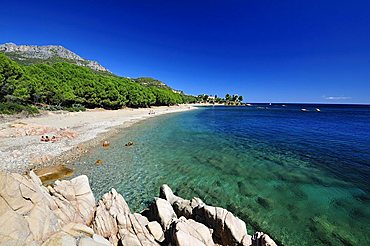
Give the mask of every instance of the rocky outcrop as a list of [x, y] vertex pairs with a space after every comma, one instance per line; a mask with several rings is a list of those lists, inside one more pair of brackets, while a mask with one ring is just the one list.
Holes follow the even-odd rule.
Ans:
[[265, 234], [262, 232], [256, 232], [252, 237], [252, 246], [277, 246], [277, 244], [268, 236], [270, 235]]
[[166, 184], [160, 188], [160, 198], [155, 198], [151, 205], [140, 214], [131, 212], [124, 198], [114, 189], [104, 195], [97, 204], [90, 188], [88, 178], [83, 175], [70, 180], [56, 181], [53, 186], [44, 187], [37, 175], [31, 171], [27, 176], [0, 172], [0, 245], [64, 245], [81, 246], [94, 245], [99, 246], [108, 245], [153, 246], [164, 245], [193, 246], [224, 245], [267, 246], [276, 246], [275, 242], [266, 234], [258, 232], [251, 236], [247, 234], [246, 226], [244, 222], [225, 209], [207, 205], [198, 198], [187, 200], [173, 194], [172, 190]]
[[156, 241], [162, 243], [165, 239], [164, 233], [160, 224], [156, 221], [150, 221], [146, 226], [149, 231], [153, 236]]
[[155, 201], [151, 204], [149, 208], [143, 212], [143, 216], [144, 215], [151, 221], [157, 221], [161, 225], [163, 230], [167, 230], [171, 224], [171, 223], [177, 219], [177, 217], [170, 203], [166, 200], [159, 198], [155, 198]]
[[201, 246], [204, 245], [211, 246], [215, 245], [212, 238], [212, 230], [207, 227], [206, 226], [191, 219], [187, 220], [184, 216], [172, 223], [169, 232], [170, 241], [175, 245], [181, 246], [192, 245], [196, 246], [197, 245]]
[[247, 233], [246, 226], [245, 222], [236, 217], [230, 212], [222, 208], [209, 206], [205, 205], [201, 205], [194, 209], [194, 216], [195, 220], [200, 222], [213, 229], [214, 229], [213, 235], [217, 243], [225, 245], [251, 245], [251, 237]]
[[73, 61], [76, 65], [88, 67], [94, 70], [99, 71], [109, 72], [110, 71], [95, 61], [88, 60], [84, 59], [73, 52], [67, 49], [62, 46], [52, 45], [43, 46], [29, 45], [17, 45], [13, 43], [6, 43], [0, 46], [0, 52], [2, 52], [9, 55], [10, 54], [12, 58], [17, 60], [22, 61], [29, 59], [37, 60], [49, 60], [55, 58], [59, 58], [68, 60]]
[[[51, 237], [52, 235], [65, 229], [67, 234], [73, 230], [90, 224], [93, 218], [95, 209], [95, 199], [92, 193], [86, 176], [80, 176], [68, 181], [57, 181], [52, 188], [50, 185], [48, 188], [42, 186], [40, 179], [32, 172], [27, 176], [23, 176], [18, 174], [0, 173], [0, 225], [0, 243], [12, 240], [19, 241], [26, 244], [33, 244], [37, 245]], [[72, 226], [68, 223], [78, 223], [82, 226]]]

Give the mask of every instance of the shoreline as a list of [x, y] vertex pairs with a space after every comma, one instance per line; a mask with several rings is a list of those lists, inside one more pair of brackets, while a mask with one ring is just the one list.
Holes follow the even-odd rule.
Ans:
[[[101, 142], [114, 135], [119, 131], [126, 129], [138, 122], [161, 115], [187, 111], [197, 109], [195, 104], [188, 105], [168, 106], [161, 106], [149, 108], [140, 108], [138, 109], [128, 108], [117, 110], [92, 109], [84, 112], [52, 112], [48, 111], [41, 115], [27, 118], [13, 119], [0, 123], [0, 158], [6, 160], [5, 165], [1, 166], [0, 171], [25, 173], [32, 169], [48, 166], [52, 166], [62, 164], [67, 164], [88, 152], [88, 150], [101, 144]], [[50, 142], [41, 142], [40, 139], [42, 135], [56, 136], [58, 140], [54, 143]], [[155, 112], [155, 114], [149, 114], [149, 112]]]

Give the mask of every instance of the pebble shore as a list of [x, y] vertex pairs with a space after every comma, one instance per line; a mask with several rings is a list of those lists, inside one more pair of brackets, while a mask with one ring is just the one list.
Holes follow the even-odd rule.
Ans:
[[[180, 106], [160, 107], [156, 107], [144, 109], [132, 109], [128, 108], [119, 110], [105, 110], [99, 109], [89, 110], [85, 112], [43, 112], [40, 116], [19, 119], [9, 118], [9, 120], [3, 119], [0, 123], [0, 159], [7, 160], [3, 164], [0, 169], [4, 171], [22, 173], [26, 172], [37, 167], [60, 164], [67, 164], [81, 155], [87, 152], [89, 148], [100, 144], [104, 139], [108, 139], [118, 131], [126, 128], [139, 121], [165, 114], [186, 111], [196, 109], [196, 107], [188, 105], [178, 105]], [[52, 136], [56, 136], [58, 140], [54, 143], [50, 142], [41, 142], [40, 139], [42, 135]], [[149, 114], [149, 112], [155, 112], [155, 114]]]

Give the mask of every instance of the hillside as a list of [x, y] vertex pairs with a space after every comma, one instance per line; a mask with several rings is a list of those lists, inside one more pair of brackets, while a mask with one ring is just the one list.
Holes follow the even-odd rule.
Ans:
[[153, 78], [147, 77], [138, 77], [140, 78], [131, 79], [134, 81], [146, 87], [155, 87], [159, 88], [172, 90], [172, 91], [176, 93], [180, 94], [184, 93], [182, 91], [173, 89], [167, 85], [163, 82], [159, 80]]
[[66, 62], [90, 68], [96, 71], [109, 72], [109, 70], [98, 63], [98, 62], [85, 59], [79, 56], [73, 52], [67, 49], [62, 46], [50, 45], [45, 46], [25, 45], [17, 45], [13, 43], [7, 43], [0, 46], [0, 51], [8, 56], [8, 57], [17, 62], [24, 65], [29, 65], [43, 63], [53, 64], [57, 62]]
[[92, 69], [65, 62], [58, 62], [51, 64], [35, 64], [26, 66], [15, 62], [10, 59], [5, 55], [0, 53], [0, 103], [15, 103], [21, 105], [50, 105], [57, 109], [66, 108], [77, 108], [86, 107], [88, 108], [101, 107], [108, 109], [116, 109], [124, 107], [145, 107], [165, 105], [170, 105], [193, 102], [195, 101], [195, 97], [189, 96], [183, 94], [175, 93], [172, 89], [142, 86], [128, 78], [119, 77], [109, 73], [98, 73]]

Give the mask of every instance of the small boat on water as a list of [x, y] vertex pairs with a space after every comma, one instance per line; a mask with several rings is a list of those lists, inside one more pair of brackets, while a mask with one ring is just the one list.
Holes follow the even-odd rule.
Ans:
[[320, 112], [322, 111], [318, 108], [314, 109], [318, 112]]
[[302, 107], [301, 111], [306, 112], [308, 112], [310, 110], [303, 108]]

